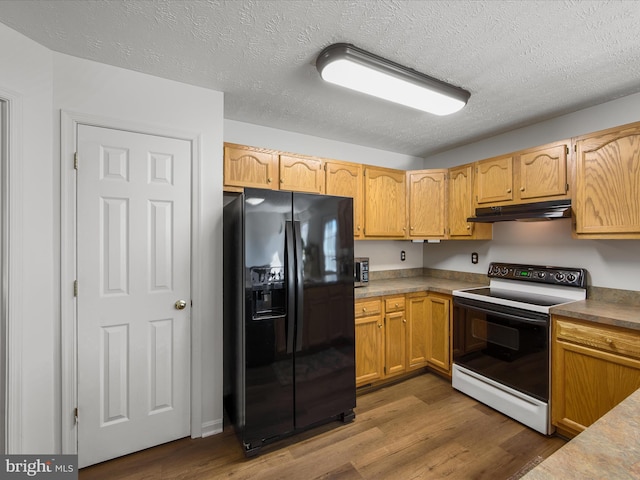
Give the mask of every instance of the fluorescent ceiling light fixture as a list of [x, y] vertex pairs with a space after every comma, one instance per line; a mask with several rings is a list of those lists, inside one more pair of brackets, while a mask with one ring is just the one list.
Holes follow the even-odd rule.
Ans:
[[325, 48], [319, 55], [316, 61], [316, 66], [322, 78], [326, 81], [436, 115], [447, 115], [457, 112], [465, 106], [470, 96], [469, 92], [368, 52], [346, 43], [338, 43]]

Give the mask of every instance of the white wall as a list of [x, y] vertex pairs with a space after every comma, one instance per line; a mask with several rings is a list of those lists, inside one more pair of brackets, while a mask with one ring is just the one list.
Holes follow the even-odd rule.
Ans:
[[21, 399], [11, 423], [16, 426], [15, 435], [10, 432], [10, 453], [59, 453], [61, 448], [60, 372], [60, 296], [65, 287], [60, 287], [60, 186], [61, 164], [69, 166], [69, 159], [60, 160], [60, 109], [173, 131], [199, 134], [199, 148], [204, 159], [201, 174], [201, 229], [198, 240], [202, 253], [199, 284], [202, 288], [200, 299], [194, 298], [194, 309], [205, 313], [200, 343], [192, 346], [201, 352], [203, 364], [201, 383], [202, 412], [197, 412], [202, 422], [202, 433], [211, 433], [222, 428], [222, 313], [221, 309], [222, 251], [222, 161], [223, 93], [177, 83], [52, 52], [0, 23], [0, 97], [10, 99], [16, 108], [10, 120], [11, 126], [10, 162], [15, 163], [11, 179], [12, 208], [13, 214], [10, 235], [13, 242], [11, 260], [11, 339], [19, 340], [12, 348], [9, 368], [17, 366], [16, 378], [20, 381], [8, 394], [8, 400]]
[[53, 183], [52, 96], [52, 55], [50, 51], [5, 26], [0, 23], [0, 96], [13, 98], [14, 111], [10, 112], [10, 163], [17, 168], [12, 168], [10, 189], [12, 217], [9, 235], [13, 247], [10, 262], [10, 339], [16, 339], [18, 343], [10, 346], [9, 368], [18, 367], [16, 375], [18, 382], [8, 394], [9, 403], [21, 398], [21, 405], [13, 405], [18, 418], [13, 418], [17, 427], [16, 438], [10, 439], [9, 452], [39, 453], [52, 451], [55, 444], [54, 434], [57, 420], [54, 397], [56, 377], [54, 369], [57, 360], [55, 346], [57, 338], [57, 304], [55, 296], [55, 216]]
[[[580, 267], [587, 268], [590, 274], [589, 284], [594, 286], [632, 290], [640, 290], [640, 240], [576, 240], [571, 237], [570, 220], [530, 223], [508, 222], [494, 224], [493, 241], [447, 241], [438, 245], [424, 244], [424, 267], [481, 273], [486, 273], [490, 261], [500, 261]], [[440, 168], [458, 165], [522, 149], [622, 125], [640, 120], [640, 94], [636, 94], [583, 110], [432, 156], [425, 160], [425, 168]], [[476, 250], [480, 255], [479, 265], [471, 265], [470, 254]]]
[[[59, 111], [64, 110], [114, 119], [121, 119], [126, 125], [139, 124], [144, 130], [151, 126], [153, 131], [168, 130], [200, 135], [199, 147], [203, 160], [198, 187], [202, 209], [199, 213], [202, 231], [195, 232], [200, 250], [196, 253], [200, 275], [193, 283], [201, 289], [193, 291], [193, 315], [202, 315], [202, 330], [195, 335], [200, 341], [192, 344], [192, 349], [202, 356], [201, 386], [202, 412], [192, 412], [192, 417], [201, 418], [201, 424], [192, 426], [192, 435], [209, 434], [222, 430], [223, 407], [222, 398], [222, 166], [223, 93], [217, 92], [57, 53], [54, 57], [54, 115], [57, 121]], [[69, 165], [69, 159], [63, 159], [62, 165]]]
[[[225, 119], [224, 141], [234, 143], [332, 159], [405, 170], [421, 169], [424, 161], [422, 158], [312, 136]], [[423, 257], [421, 244], [415, 244], [408, 241], [355, 241], [355, 256], [370, 257], [371, 271], [417, 268], [422, 266]], [[402, 250], [406, 250], [406, 261], [402, 262], [399, 255]]]
[[225, 119], [224, 124], [224, 141], [246, 145], [267, 148], [294, 153], [316, 156], [325, 158], [406, 170], [423, 168], [423, 158], [381, 150], [359, 145], [341, 142], [318, 137]]

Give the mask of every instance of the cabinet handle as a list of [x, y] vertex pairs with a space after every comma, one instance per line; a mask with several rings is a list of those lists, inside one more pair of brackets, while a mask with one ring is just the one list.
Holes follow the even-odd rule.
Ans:
[[357, 227], [358, 232], [359, 231], [361, 230], [361, 226], [359, 224]]
[[272, 178], [270, 177], [267, 179], [267, 183], [271, 183], [272, 182]]
[[525, 187], [521, 187], [520, 190], [522, 192], [526, 191], [525, 190]]
[[378, 328], [382, 328], [382, 324], [379, 323], [378, 326]]
[[282, 184], [284, 183], [284, 179], [282, 177], [280, 180], [281, 185]]
[[364, 312], [368, 311], [367, 310], [366, 307], [363, 307], [362, 310]]
[[397, 303], [395, 303], [395, 307], [398, 308], [399, 306], [399, 304]]
[[407, 322], [406, 318], [403, 318], [402, 322], [406, 324]]
[[467, 224], [466, 229], [469, 230], [471, 229], [471, 225]]
[[610, 338], [605, 338], [605, 342], [610, 345], [613, 344], [613, 340]]
[[409, 229], [413, 231], [413, 230], [416, 228], [412, 227]]
[[507, 189], [507, 193], [511, 193], [511, 189], [509, 189], [511, 188]]

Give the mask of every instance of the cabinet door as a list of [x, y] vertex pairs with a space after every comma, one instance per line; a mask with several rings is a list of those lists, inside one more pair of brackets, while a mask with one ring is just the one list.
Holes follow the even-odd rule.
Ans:
[[518, 195], [521, 200], [546, 200], [550, 197], [561, 198], [567, 194], [567, 162], [568, 144], [563, 143], [556, 145], [524, 152], [519, 155], [519, 180]]
[[354, 210], [353, 214], [354, 222], [354, 237], [359, 238], [363, 235], [362, 212], [362, 165], [358, 164], [334, 161], [325, 161], [325, 193], [328, 195], [344, 196], [353, 198], [353, 206]]
[[274, 189], [278, 189], [278, 184], [275, 180], [278, 172], [278, 157], [277, 153], [268, 150], [232, 144], [225, 144], [224, 149], [224, 185], [235, 187], [248, 187]]
[[585, 429], [640, 387], [640, 360], [620, 356], [579, 345], [558, 341], [554, 343], [553, 359], [554, 357], [552, 396], [552, 423], [570, 434], [576, 435]]
[[509, 201], [513, 200], [513, 176], [512, 172], [513, 156], [506, 156], [480, 161], [476, 163], [476, 204], [484, 204]]
[[317, 158], [286, 155], [280, 155], [280, 168], [279, 172], [280, 190], [288, 190], [300, 192], [317, 193], [324, 193], [324, 172], [322, 160]]
[[452, 239], [492, 239], [493, 224], [481, 223], [467, 222], [467, 218], [474, 216], [475, 212], [473, 196], [474, 174], [474, 166], [470, 164], [449, 169], [448, 175], [448, 237]]
[[404, 311], [385, 314], [385, 371], [387, 376], [401, 373], [406, 370], [406, 320]]
[[356, 358], [355, 362], [356, 376], [356, 386], [360, 386], [381, 379], [384, 375], [384, 338], [383, 317], [379, 314], [357, 318], [355, 319], [355, 344]]
[[427, 360], [429, 365], [438, 369], [446, 373], [450, 374], [451, 359], [450, 324], [451, 298], [446, 296], [441, 296], [433, 294], [429, 294], [427, 308], [428, 306], [428, 356]]
[[622, 238], [640, 238], [640, 140], [640, 123], [618, 129], [613, 129], [593, 135], [576, 138], [576, 193], [574, 207], [577, 234], [597, 234], [590, 238], [615, 238], [617, 233]]
[[428, 300], [426, 294], [415, 297], [409, 297], [407, 301], [407, 366], [409, 370], [426, 366], [427, 362], [428, 348]]
[[364, 173], [365, 237], [404, 237], [406, 230], [406, 191], [405, 184], [406, 180], [404, 171], [375, 167], [366, 167]]
[[408, 199], [409, 221], [409, 236], [416, 238], [444, 238], [446, 227], [446, 170], [407, 171], [408, 186], [409, 190]]

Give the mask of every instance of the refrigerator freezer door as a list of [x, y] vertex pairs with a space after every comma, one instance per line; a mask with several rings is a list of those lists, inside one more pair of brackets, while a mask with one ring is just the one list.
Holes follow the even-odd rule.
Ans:
[[287, 338], [289, 333], [288, 318], [291, 313], [288, 306], [289, 294], [286, 287], [289, 280], [289, 270], [285, 264], [286, 252], [286, 225], [291, 222], [291, 193], [265, 190], [245, 189], [244, 222], [245, 270], [245, 310], [244, 323], [245, 353], [245, 413], [244, 442], [254, 448], [265, 440], [285, 434], [294, 430], [293, 408], [294, 396], [293, 369], [293, 353], [287, 349]]
[[330, 418], [350, 413], [355, 406], [354, 292], [352, 199], [348, 198], [293, 193], [295, 231], [298, 235], [298, 272], [302, 277], [295, 280], [302, 286], [303, 294], [298, 299], [296, 325], [295, 382], [295, 427], [299, 429]]

